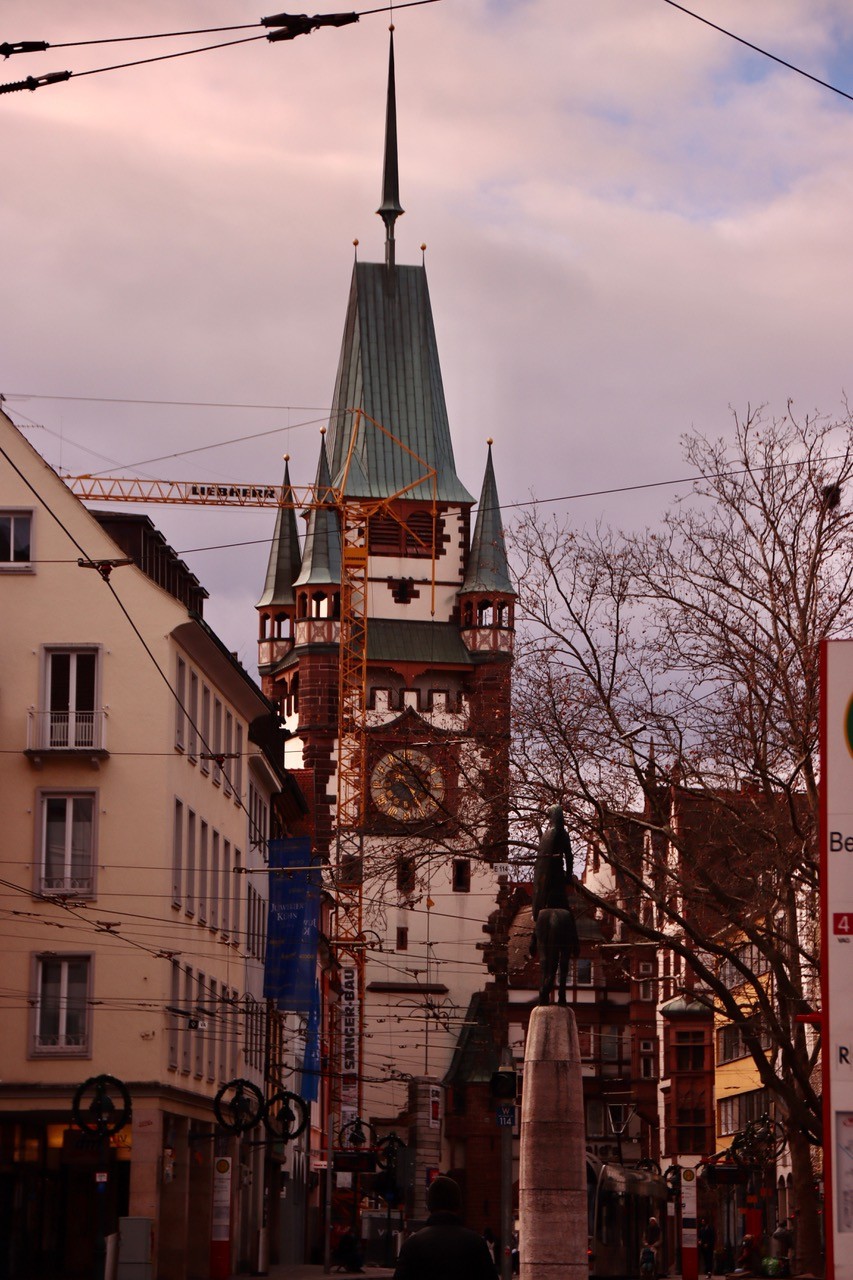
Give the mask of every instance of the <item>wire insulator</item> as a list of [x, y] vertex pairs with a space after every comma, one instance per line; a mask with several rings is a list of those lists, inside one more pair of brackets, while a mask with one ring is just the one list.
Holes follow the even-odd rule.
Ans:
[[28, 76], [25, 80], [0, 85], [0, 94], [26, 90], [33, 91], [42, 86], [69, 80], [73, 73], [69, 70], [55, 73], [51, 73], [37, 77]]
[[5, 42], [0, 45], [0, 54], [6, 59], [13, 54], [22, 53], [26, 53], [41, 52], [45, 51], [50, 47], [48, 43], [43, 41], [21, 41], [19, 42]]

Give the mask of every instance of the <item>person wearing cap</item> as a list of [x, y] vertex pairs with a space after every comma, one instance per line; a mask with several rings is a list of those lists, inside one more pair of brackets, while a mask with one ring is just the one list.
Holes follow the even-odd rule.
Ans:
[[653, 1268], [653, 1272], [656, 1277], [660, 1275], [660, 1264], [661, 1230], [656, 1218], [652, 1215], [648, 1220], [644, 1235], [644, 1243], [645, 1247], [651, 1249], [654, 1259]]
[[461, 1219], [462, 1200], [460, 1188], [454, 1180], [442, 1175], [433, 1180], [428, 1189], [427, 1200], [429, 1215], [426, 1225], [407, 1239], [401, 1248], [393, 1280], [496, 1280], [496, 1268], [485, 1239], [478, 1233], [464, 1226]]

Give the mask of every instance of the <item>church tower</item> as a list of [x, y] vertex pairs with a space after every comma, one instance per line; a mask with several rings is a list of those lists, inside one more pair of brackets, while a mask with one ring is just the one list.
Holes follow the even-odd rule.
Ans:
[[[409, 1212], [422, 1215], [426, 1168], [453, 1166], [452, 1152], [442, 1148], [443, 1080], [464, 1025], [471, 997], [486, 983], [482, 932], [498, 893], [498, 869], [507, 858], [508, 750], [515, 594], [509, 573], [490, 440], [479, 504], [457, 475], [425, 267], [397, 263], [395, 225], [400, 216], [393, 35], [390, 50], [382, 198], [378, 213], [386, 227], [384, 261], [354, 265], [328, 430], [321, 443], [316, 492], [344, 492], [343, 501], [373, 504], [366, 526], [366, 686], [361, 819], [365, 953], [361, 1058], [363, 1119], [395, 1129], [415, 1147], [417, 1197]], [[316, 850], [334, 862], [342, 564], [339, 507], [313, 505], [300, 555], [292, 513], [278, 516], [260, 612], [259, 664], [265, 693], [279, 705], [289, 733], [287, 762], [314, 805]]]

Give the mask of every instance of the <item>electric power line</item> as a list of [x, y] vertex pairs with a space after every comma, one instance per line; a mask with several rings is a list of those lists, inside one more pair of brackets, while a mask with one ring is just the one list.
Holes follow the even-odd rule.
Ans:
[[853, 95], [824, 80], [734, 33], [687, 8], [675, 0], [664, 0], [665, 3], [750, 49], [842, 97], [853, 102]]

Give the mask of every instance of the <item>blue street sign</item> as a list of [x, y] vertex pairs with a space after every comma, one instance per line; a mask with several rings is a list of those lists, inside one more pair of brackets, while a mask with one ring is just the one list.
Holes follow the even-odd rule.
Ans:
[[514, 1104], [499, 1104], [496, 1108], [496, 1118], [498, 1127], [514, 1127], [516, 1120], [516, 1108]]

